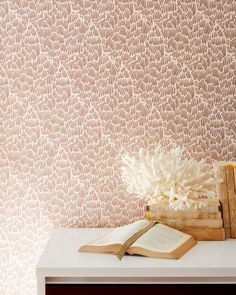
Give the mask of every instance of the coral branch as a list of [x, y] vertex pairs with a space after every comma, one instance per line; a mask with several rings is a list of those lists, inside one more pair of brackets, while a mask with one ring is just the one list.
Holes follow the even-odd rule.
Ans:
[[179, 148], [172, 149], [166, 153], [158, 146], [152, 155], [142, 149], [140, 149], [137, 157], [126, 155], [122, 159], [124, 164], [122, 167], [122, 179], [128, 192], [137, 194], [140, 198], [145, 199], [150, 203], [160, 203], [158, 202], [169, 204], [177, 210], [178, 209], [182, 210], [187, 207], [199, 208], [203, 207], [206, 203], [205, 201], [210, 198], [216, 198], [215, 185], [222, 180], [216, 178], [215, 180], [212, 166], [203, 160], [199, 161], [192, 159], [183, 159], [182, 152]]

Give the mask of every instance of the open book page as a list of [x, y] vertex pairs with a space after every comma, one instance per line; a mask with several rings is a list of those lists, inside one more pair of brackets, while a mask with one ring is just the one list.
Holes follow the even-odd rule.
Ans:
[[176, 249], [189, 239], [191, 238], [191, 236], [183, 233], [174, 229], [169, 227], [162, 224], [156, 224], [155, 226], [141, 236], [138, 240], [134, 242], [130, 248], [134, 247], [138, 247], [155, 252], [164, 252], [169, 253], [175, 250]]
[[89, 245], [94, 246], [103, 246], [115, 244], [123, 244], [134, 234], [138, 231], [146, 226], [150, 223], [148, 220], [140, 220], [131, 224], [116, 228], [110, 233], [90, 243], [89, 244]]

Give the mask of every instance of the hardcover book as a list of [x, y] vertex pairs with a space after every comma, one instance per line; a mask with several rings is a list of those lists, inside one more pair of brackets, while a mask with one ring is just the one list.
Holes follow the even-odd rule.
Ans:
[[222, 179], [222, 182], [216, 185], [217, 198], [221, 201], [223, 210], [223, 220], [224, 226], [226, 233], [226, 238], [236, 238], [236, 162], [227, 162], [219, 161], [214, 163], [214, 167], [215, 177]]
[[178, 259], [181, 257], [194, 246], [198, 242], [190, 235], [182, 232], [160, 223], [148, 221], [144, 219], [135, 222], [131, 224], [116, 228], [112, 232], [89, 243], [80, 247], [79, 252], [87, 252], [109, 254], [117, 255], [120, 260], [125, 253], [132, 255], [138, 255], [156, 258]]

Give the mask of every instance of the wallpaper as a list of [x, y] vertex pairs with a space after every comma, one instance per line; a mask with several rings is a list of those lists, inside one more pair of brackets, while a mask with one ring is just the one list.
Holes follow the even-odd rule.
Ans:
[[152, 150], [157, 143], [168, 149], [175, 145], [182, 147], [187, 156], [210, 161], [217, 159], [234, 160], [236, 155], [236, 101], [235, 97], [236, 71], [236, 2], [219, 0], [185, 1], [181, 0], [132, 0], [1, 0], [0, 5], [0, 295], [36, 295], [35, 267], [52, 227], [110, 227], [126, 224], [143, 216], [143, 202], [125, 192], [120, 176], [121, 156], [125, 153], [135, 153], [141, 147]]

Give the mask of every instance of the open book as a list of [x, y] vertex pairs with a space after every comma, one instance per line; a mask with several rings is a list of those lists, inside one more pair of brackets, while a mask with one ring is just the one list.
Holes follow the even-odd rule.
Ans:
[[159, 258], [178, 259], [182, 256], [198, 242], [190, 235], [181, 232], [165, 225], [158, 223], [153, 223], [147, 220], [140, 220], [131, 224], [116, 228], [112, 232], [89, 243], [80, 247], [79, 251], [83, 252], [104, 253], [117, 255], [119, 259], [123, 256], [122, 253], [127, 253], [131, 255], [140, 255], [150, 257]]

